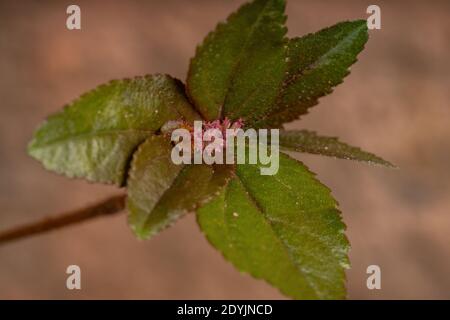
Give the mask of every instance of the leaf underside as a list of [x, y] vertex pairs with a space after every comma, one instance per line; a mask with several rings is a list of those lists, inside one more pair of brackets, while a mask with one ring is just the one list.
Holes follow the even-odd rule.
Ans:
[[354, 160], [389, 167], [396, 167], [389, 162], [373, 154], [339, 141], [337, 138], [333, 137], [318, 136], [315, 132], [304, 130], [294, 130], [290, 131], [280, 131], [280, 147], [285, 149], [294, 151], [333, 157], [343, 159]]
[[331, 197], [329, 189], [318, 182], [305, 166], [285, 155], [280, 155], [280, 168], [276, 176], [261, 176], [258, 165], [238, 165], [235, 176], [217, 197], [197, 211], [198, 223], [212, 245], [222, 252], [224, 256], [240, 270], [249, 273], [255, 277], [264, 279], [289, 296], [300, 299], [337, 299], [345, 297], [345, 269], [349, 264], [347, 256], [349, 245], [344, 233], [345, 226], [342, 222], [335, 200]]

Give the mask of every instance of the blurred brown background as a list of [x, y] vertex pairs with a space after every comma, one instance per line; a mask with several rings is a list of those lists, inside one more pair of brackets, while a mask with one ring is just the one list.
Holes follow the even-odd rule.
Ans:
[[[382, 30], [371, 31], [371, 38], [358, 63], [353, 67], [351, 76], [305, 118], [289, 127], [316, 129], [323, 134], [340, 136], [343, 140], [379, 154], [399, 166], [401, 170], [390, 170], [357, 163], [314, 156], [300, 156], [333, 191], [341, 206], [352, 246], [351, 255], [352, 269], [348, 271], [349, 298], [360, 299], [450, 298], [450, 127], [449, 122], [450, 34], [450, 1], [344, 1], [290, 0], [287, 7], [289, 36], [302, 35], [346, 19], [365, 18], [367, 5], [377, 3], [382, 9]], [[11, 1], [0, 2], [0, 230], [66, 210], [80, 207], [120, 191], [114, 188], [70, 180], [45, 171], [38, 163], [27, 156], [24, 149], [34, 129], [45, 117], [85, 91], [111, 79], [151, 73], [168, 73], [185, 80], [189, 60], [202, 37], [244, 1], [209, 0], [121, 1], [74, 1], [82, 11], [82, 31], [70, 31], [65, 28], [67, 1]], [[123, 214], [108, 218], [103, 218], [63, 230], [0, 247], [0, 299], [141, 298], [184, 299], [211, 298], [283, 298], [279, 292], [263, 282], [239, 273], [202, 237], [192, 214], [150, 241], [138, 242], [131, 234]], [[71, 264], [81, 265], [82, 273], [82, 290], [77, 292], [66, 290], [66, 267]], [[380, 265], [382, 272], [382, 289], [371, 291], [366, 288], [366, 267], [372, 264]]]

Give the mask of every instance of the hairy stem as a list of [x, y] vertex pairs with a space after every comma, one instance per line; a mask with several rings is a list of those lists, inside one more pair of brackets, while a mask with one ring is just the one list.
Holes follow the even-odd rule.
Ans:
[[113, 214], [121, 212], [125, 207], [125, 195], [116, 195], [100, 202], [81, 209], [75, 210], [51, 217], [48, 217], [36, 222], [17, 227], [1, 232], [0, 233], [0, 246], [9, 242], [61, 228], [100, 216]]

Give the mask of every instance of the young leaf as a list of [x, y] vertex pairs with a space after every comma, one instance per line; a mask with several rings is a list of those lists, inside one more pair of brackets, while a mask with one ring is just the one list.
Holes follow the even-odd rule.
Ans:
[[347, 256], [349, 245], [344, 233], [345, 227], [341, 220], [336, 201], [331, 197], [329, 189], [322, 185], [305, 166], [285, 155], [280, 155], [280, 168], [275, 176], [261, 176], [259, 165], [237, 165], [237, 175], [216, 198], [198, 210], [198, 223], [210, 242], [230, 261], [240, 270], [266, 280], [287, 295], [300, 299], [336, 299], [345, 297], [344, 270], [349, 264]]
[[218, 25], [215, 31], [208, 35], [202, 45], [198, 47], [195, 57], [191, 61], [187, 82], [188, 93], [197, 108], [206, 120], [213, 120], [226, 116], [232, 119], [241, 117], [245, 118], [263, 114], [273, 105], [280, 85], [284, 76], [286, 66], [284, 61], [285, 49], [285, 41], [284, 36], [286, 32], [284, 25], [286, 18], [284, 14], [285, 0], [256, 0], [243, 6], [235, 13], [230, 16], [226, 22]]
[[183, 118], [191, 120], [198, 117], [186, 99], [183, 86], [180, 82], [168, 76], [162, 75], [156, 75], [113, 81], [85, 94], [68, 106], [61, 112], [49, 117], [37, 131], [28, 147], [29, 154], [41, 162], [45, 168], [70, 177], [81, 177], [91, 181], [108, 183], [123, 184], [126, 172], [127, 163], [136, 147], [168, 121]]
[[318, 99], [332, 92], [332, 88], [340, 84], [349, 73], [349, 67], [357, 61], [357, 56], [362, 50], [368, 38], [367, 25], [365, 19], [349, 22], [342, 22], [313, 34], [307, 35], [301, 38], [294, 38], [289, 41], [287, 53], [288, 69], [286, 77], [275, 108], [267, 115], [258, 120], [255, 127], [278, 127], [287, 122], [292, 121], [307, 113], [308, 108], [318, 104]]
[[314, 132], [303, 130], [298, 131], [280, 131], [280, 147], [290, 150], [333, 157], [344, 159], [361, 161], [373, 164], [383, 165], [389, 167], [394, 167], [391, 163], [371, 153], [364, 151], [357, 147], [353, 147], [342, 142], [340, 142], [336, 137], [329, 137], [319, 136]]
[[181, 216], [193, 210], [199, 205], [206, 202], [224, 186], [230, 175], [230, 166], [219, 166], [215, 167], [204, 165], [174, 165], [170, 158], [172, 146], [168, 137], [160, 135], [151, 137], [142, 144], [134, 155], [127, 184], [128, 197], [127, 206], [129, 213], [129, 224], [139, 238], [148, 238], [169, 226]]

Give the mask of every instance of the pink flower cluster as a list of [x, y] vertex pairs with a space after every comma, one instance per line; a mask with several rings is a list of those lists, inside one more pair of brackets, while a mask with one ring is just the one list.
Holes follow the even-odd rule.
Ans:
[[243, 128], [244, 124], [242, 119], [240, 117], [237, 121], [233, 122], [227, 117], [226, 116], [224, 120], [216, 120], [208, 122], [204, 122], [203, 126], [203, 130], [205, 131], [209, 129], [217, 129], [221, 130], [223, 136], [226, 136], [226, 129], [239, 129]]
[[[227, 136], [234, 138], [237, 134], [236, 130], [244, 128], [244, 123], [242, 119], [239, 119], [234, 122], [227, 118], [223, 120], [205, 121], [194, 121], [194, 124], [183, 120], [174, 121], [170, 121], [163, 126], [160, 130], [165, 134], [172, 134], [173, 130], [182, 129], [186, 130], [190, 136], [190, 139], [193, 150], [199, 151], [203, 151], [205, 147], [214, 142], [214, 152], [221, 152], [226, 146]], [[232, 131], [227, 133], [227, 129]]]
[[[235, 130], [243, 128], [244, 124], [241, 118], [233, 122], [227, 117], [223, 120], [219, 120], [209, 121], [203, 123], [201, 131], [192, 130], [191, 132], [194, 142], [193, 140], [195, 146], [199, 146], [202, 145], [203, 149], [208, 145], [214, 141], [216, 145], [215, 151], [219, 152], [225, 148], [226, 144], [227, 133], [227, 129]], [[217, 137], [217, 130], [221, 133], [220, 137]], [[234, 133], [232, 136], [234, 137]]]

